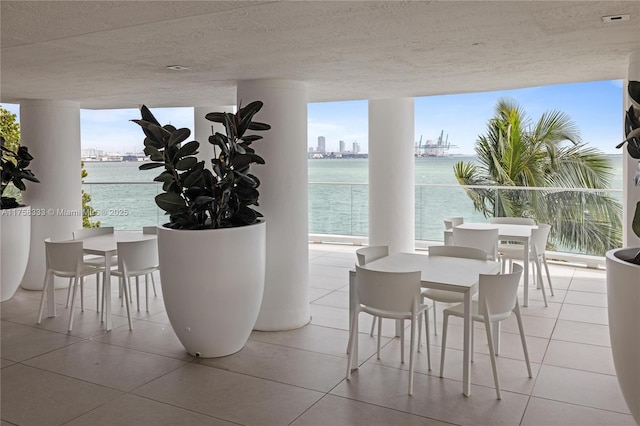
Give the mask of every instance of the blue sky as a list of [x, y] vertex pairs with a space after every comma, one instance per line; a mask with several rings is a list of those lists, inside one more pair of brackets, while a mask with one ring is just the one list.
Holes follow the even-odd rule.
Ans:
[[[442, 131], [449, 136], [449, 142], [457, 147], [450, 149], [451, 154], [473, 154], [476, 138], [485, 132], [487, 121], [492, 117], [497, 100], [504, 97], [514, 99], [527, 113], [530, 119], [537, 120], [544, 111], [559, 110], [569, 115], [578, 127], [584, 142], [606, 153], [622, 153], [614, 148], [622, 139], [623, 106], [622, 101], [622, 80], [616, 80], [537, 87], [505, 91], [415, 98], [415, 141], [420, 138], [436, 140]], [[366, 100], [355, 101], [314, 103], [308, 104], [308, 147], [316, 147], [318, 135], [326, 137], [326, 151], [338, 151], [339, 140], [344, 140], [348, 150], [354, 141], [359, 143], [363, 152], [367, 152], [368, 126], [368, 109]], [[128, 120], [140, 117], [137, 109], [117, 110], [81, 110], [81, 137], [83, 148], [96, 148], [111, 152], [128, 152], [141, 151], [143, 136], [138, 126]], [[159, 122], [193, 129], [193, 110], [189, 108], [152, 109]], [[2, 104], [7, 109], [19, 115], [19, 105]]]

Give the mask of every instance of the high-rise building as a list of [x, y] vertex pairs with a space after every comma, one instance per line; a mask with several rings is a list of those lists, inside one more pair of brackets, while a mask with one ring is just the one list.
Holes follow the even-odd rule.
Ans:
[[345, 151], [345, 142], [342, 140], [340, 140], [339, 143], [339, 151], [340, 153], [344, 153]]
[[354, 154], [356, 154], [360, 153], [360, 146], [358, 142], [353, 142], [353, 148], [352, 150]]
[[318, 142], [317, 151], [321, 153], [327, 152], [326, 151], [326, 144], [325, 137], [323, 136], [319, 136], [318, 138]]

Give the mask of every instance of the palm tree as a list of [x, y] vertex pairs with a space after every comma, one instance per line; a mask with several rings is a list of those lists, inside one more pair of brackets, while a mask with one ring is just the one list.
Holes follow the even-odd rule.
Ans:
[[[480, 135], [476, 143], [477, 165], [470, 162], [459, 162], [454, 165], [454, 172], [459, 183], [463, 185], [482, 185], [486, 188], [464, 188], [478, 210], [486, 216], [517, 216], [534, 218], [539, 222], [550, 223], [552, 227], [550, 241], [557, 246], [586, 253], [602, 255], [610, 248], [619, 247], [621, 243], [621, 204], [606, 194], [612, 175], [610, 160], [598, 150], [587, 147], [581, 142], [578, 130], [570, 117], [559, 111], [546, 111], [535, 124], [529, 120], [524, 110], [513, 100], [500, 99], [496, 105], [494, 117], [488, 122], [486, 135]], [[493, 186], [507, 186], [515, 189], [502, 190], [487, 188]], [[519, 186], [546, 188], [539, 190], [520, 190]], [[587, 192], [571, 191], [563, 188], [591, 189]]]

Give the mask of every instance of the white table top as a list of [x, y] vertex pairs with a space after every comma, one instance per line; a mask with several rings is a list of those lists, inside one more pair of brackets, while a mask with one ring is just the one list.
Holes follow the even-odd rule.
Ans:
[[394, 253], [369, 263], [362, 267], [367, 269], [388, 272], [404, 272], [421, 270], [422, 274], [422, 282], [425, 287], [462, 292], [467, 291], [478, 283], [479, 274], [494, 274], [500, 271], [500, 266], [499, 262], [443, 256], [431, 256], [414, 253]]
[[116, 231], [112, 233], [105, 234], [81, 238], [79, 240], [83, 241], [83, 249], [85, 253], [92, 254], [102, 255], [117, 252], [117, 242], [128, 242], [155, 239], [158, 237], [153, 234], [144, 234], [140, 232], [132, 231]]
[[515, 237], [522, 238], [531, 236], [531, 230], [537, 228], [537, 225], [508, 224], [477, 223], [471, 222], [467, 222], [454, 227], [464, 229], [498, 229], [500, 238], [505, 237]]

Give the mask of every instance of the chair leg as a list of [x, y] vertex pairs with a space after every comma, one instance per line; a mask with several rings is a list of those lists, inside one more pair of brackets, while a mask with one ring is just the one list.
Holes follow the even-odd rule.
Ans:
[[401, 347], [400, 346], [401, 351], [401, 362], [403, 365], [404, 361], [404, 347], [405, 337], [404, 322], [405, 321], [401, 320], [401, 334], [400, 338], [401, 342], [400, 341]]
[[543, 298], [545, 306], [546, 307], [548, 307], [546, 292], [544, 286], [544, 284], [542, 278], [542, 272], [541, 263], [539, 257], [536, 257], [534, 260], [535, 266], [534, 270], [538, 269], [537, 270], [537, 281], [542, 291]]
[[155, 281], [153, 276], [153, 272], [150, 273], [152, 284], [154, 295], [154, 297], [157, 297], [156, 286]]
[[65, 308], [68, 308], [69, 306], [71, 293], [73, 280], [73, 277], [69, 277], [69, 282], [67, 294], [67, 299], [66, 303]]
[[146, 312], [149, 312], [149, 288], [148, 275], [150, 275], [151, 274], [146, 274], [145, 277], [145, 296]]
[[441, 355], [440, 372], [439, 377], [443, 377], [444, 366], [445, 354], [447, 334], [448, 322], [449, 315], [445, 310], [443, 313], [443, 327], [441, 347]]
[[417, 337], [418, 341], [417, 348], [417, 352], [421, 352], [421, 344], [422, 324], [422, 316], [427, 314], [424, 312], [420, 313], [417, 320], [418, 331], [418, 335]]
[[84, 312], [84, 277], [81, 277], [80, 280], [80, 288], [81, 308], [81, 312]]
[[70, 309], [70, 314], [69, 318], [68, 331], [71, 332], [72, 330], [72, 326], [74, 314], [74, 307], [79, 278], [76, 276], [74, 280], [73, 287]]
[[378, 331], [377, 346], [377, 359], [380, 359], [380, 355], [381, 339], [381, 330], [382, 318], [380, 317], [378, 317], [378, 327], [379, 333]]
[[428, 311], [426, 311], [422, 314], [424, 314], [425, 325], [426, 335], [426, 343], [428, 366], [428, 371], [432, 371], [431, 364], [430, 347], [429, 324]]
[[546, 271], [547, 278], [549, 285], [551, 296], [554, 296], [554, 294], [551, 279], [549, 269], [546, 258], [546, 256], [543, 252], [542, 257], [543, 262], [545, 269], [545, 273]]
[[522, 345], [529, 378], [532, 378], [532, 374], [526, 341], [519, 305], [516, 301], [516, 303], [514, 310], [517, 319]]
[[501, 399], [500, 387], [498, 374], [497, 372], [496, 357], [492, 335], [492, 330], [491, 323], [489, 320], [489, 315], [485, 313], [484, 320], [486, 332], [490, 353], [491, 363], [493, 371], [494, 383], [496, 391], [497, 399]]
[[[370, 333], [370, 337], [373, 337], [374, 335], [376, 322], [376, 318], [374, 315], [372, 318], [372, 321]], [[379, 332], [380, 334], [380, 329]]]
[[[422, 318], [420, 318], [418, 322], [418, 342], [417, 349], [419, 353], [421, 350], [421, 346], [422, 326]], [[424, 302], [424, 296], [421, 296], [421, 302], [420, 302], [423, 306]], [[428, 312], [423, 312], [423, 315], [428, 315]]]
[[50, 279], [53, 280], [53, 275], [48, 271], [46, 271], [44, 280], [42, 290], [41, 298], [37, 323], [40, 324], [41, 322], [45, 304], [47, 297], [47, 289]]
[[139, 295], [140, 291], [139, 286], [139, 276], [136, 276], [135, 278], [136, 292], [136, 296], [137, 310], [139, 313], [140, 309], [140, 304]]
[[[132, 324], [129, 303], [130, 305], [130, 294], [129, 292], [130, 288], [125, 281], [124, 283], [123, 281], [123, 297], [126, 308], [128, 320], [129, 329], [132, 330]], [[129, 282], [128, 278], [123, 277], [123, 280], [125, 280]]]
[[[410, 354], [409, 378], [409, 395], [413, 394], [414, 357], [415, 348], [414, 347], [415, 343], [416, 325], [416, 318], [415, 316], [411, 318]], [[403, 347], [404, 345], [404, 339], [403, 341]]]

